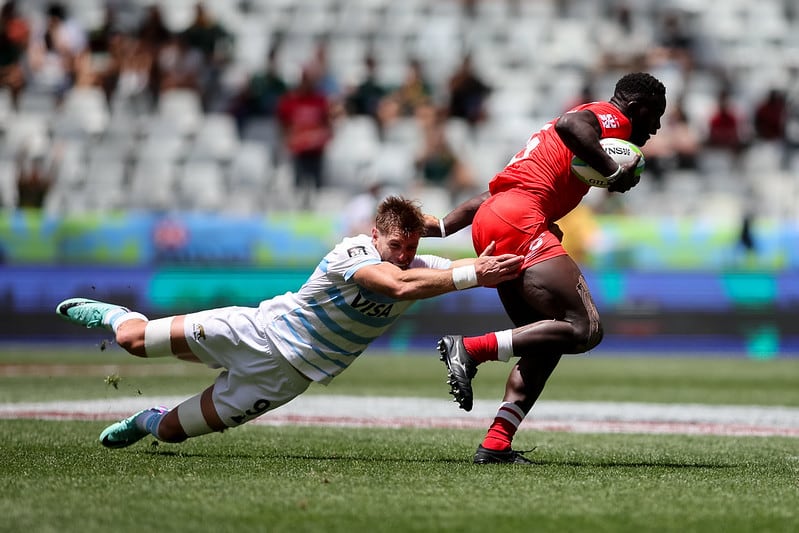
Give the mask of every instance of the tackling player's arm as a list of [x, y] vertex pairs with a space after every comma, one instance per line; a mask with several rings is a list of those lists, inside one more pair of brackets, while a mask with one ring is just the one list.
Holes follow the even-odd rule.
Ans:
[[607, 189], [612, 192], [626, 192], [637, 184], [640, 179], [636, 174], [636, 168], [640, 156], [633, 161], [625, 165], [619, 165], [603, 150], [600, 144], [602, 129], [596, 116], [592, 111], [584, 110], [567, 113], [561, 116], [555, 123], [555, 130], [567, 148], [576, 156], [584, 161], [592, 168], [608, 177], [611, 184]]
[[353, 275], [353, 279], [360, 285], [370, 290], [398, 300], [415, 300], [433, 297], [460, 289], [478, 286], [493, 286], [518, 276], [523, 262], [523, 256], [508, 254], [492, 256], [485, 253], [479, 257], [462, 259], [453, 262], [449, 269], [417, 268], [402, 269], [389, 262], [381, 263], [362, 267]]

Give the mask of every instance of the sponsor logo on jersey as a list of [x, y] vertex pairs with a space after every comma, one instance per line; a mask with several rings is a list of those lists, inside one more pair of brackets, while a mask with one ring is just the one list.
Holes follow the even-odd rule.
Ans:
[[192, 327], [193, 331], [193, 336], [195, 340], [199, 342], [201, 338], [202, 340], [206, 339], [206, 336], [203, 325], [201, 324], [194, 323]]
[[527, 253], [525, 258], [528, 259], [534, 257], [538, 252], [542, 246], [544, 242], [544, 236], [540, 236], [530, 244], [528, 253]]
[[598, 117], [603, 126], [603, 128], [607, 129], [614, 128], [618, 128], [619, 124], [617, 119], [615, 115], [611, 114], [599, 114]]
[[350, 258], [351, 257], [360, 256], [364, 256], [368, 255], [367, 252], [366, 248], [362, 246], [358, 246], [347, 249], [347, 252]]
[[374, 302], [364, 297], [362, 293], [359, 292], [351, 303], [351, 306], [357, 311], [368, 317], [384, 318], [389, 317], [393, 308], [393, 304], [389, 303], [380, 303]]

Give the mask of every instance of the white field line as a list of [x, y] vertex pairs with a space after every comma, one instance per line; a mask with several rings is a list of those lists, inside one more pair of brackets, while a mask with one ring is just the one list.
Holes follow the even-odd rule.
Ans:
[[[521, 430], [558, 431], [588, 433], [632, 433], [799, 437], [799, 408], [783, 407], [704, 405], [696, 404], [671, 404], [541, 401], [522, 424]], [[310, 394], [298, 398], [286, 405], [264, 415], [251, 423], [267, 425], [296, 425], [370, 427], [462, 428], [487, 429], [499, 403], [494, 401], [477, 401], [474, 410], [468, 413], [458, 409], [454, 403], [440, 399], [348, 396]], [[113, 399], [35, 403], [0, 404], [0, 419], [91, 420], [115, 420], [123, 418], [138, 410], [157, 405], [173, 406], [186, 399], [182, 397], [139, 397]]]

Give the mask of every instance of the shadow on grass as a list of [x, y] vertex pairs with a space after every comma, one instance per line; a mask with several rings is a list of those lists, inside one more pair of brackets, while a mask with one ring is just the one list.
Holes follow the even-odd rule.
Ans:
[[149, 449], [143, 451], [148, 455], [155, 455], [168, 457], [187, 458], [224, 459], [282, 460], [325, 461], [350, 461], [384, 463], [406, 463], [410, 464], [429, 463], [458, 464], [464, 462], [464, 459], [442, 458], [403, 458], [367, 455], [322, 455], [308, 454], [254, 453], [250, 454], [237, 452], [225, 453], [186, 452], [167, 450], [159, 450]]
[[[149, 455], [180, 458], [230, 459], [278, 460], [328, 461], [332, 462], [341, 461], [353, 461], [378, 463], [435, 464], [461, 464], [465, 462], [471, 463], [471, 455], [462, 458], [440, 457], [421, 458], [417, 457], [409, 458], [370, 455], [362, 454], [305, 454], [272, 452], [262, 453], [253, 452], [249, 453], [234, 449], [224, 453], [205, 452], [192, 450], [183, 450], [163, 449], [158, 443], [154, 442], [146, 449], [141, 451]], [[580, 468], [655, 468], [713, 470], [736, 468], [734, 464], [717, 464], [690, 462], [658, 461], [586, 461], [564, 460], [543, 460], [530, 457], [533, 463], [530, 467], [558, 466]]]
[[543, 460], [537, 460], [533, 459], [535, 465], [542, 466], [564, 466], [582, 468], [659, 468], [682, 469], [719, 469], [736, 468], [737, 465], [727, 464], [715, 464], [688, 462], [682, 463], [667, 461], [632, 461], [628, 462], [618, 461], [611, 461], [607, 462], [599, 461], [594, 462], [590, 461], [585, 461]]

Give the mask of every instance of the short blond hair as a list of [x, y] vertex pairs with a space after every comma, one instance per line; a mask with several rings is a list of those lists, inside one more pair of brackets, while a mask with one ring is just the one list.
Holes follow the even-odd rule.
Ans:
[[397, 231], [406, 236], [416, 234], [420, 234], [424, 231], [425, 225], [424, 216], [421, 210], [420, 204], [416, 201], [403, 198], [399, 196], [389, 196], [380, 203], [377, 208], [375, 220], [375, 226], [381, 234], [387, 235]]

